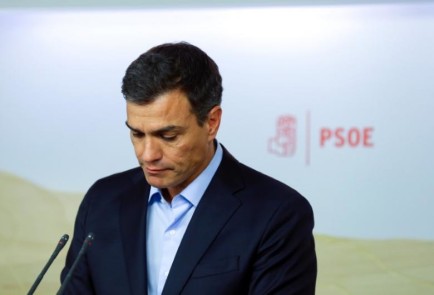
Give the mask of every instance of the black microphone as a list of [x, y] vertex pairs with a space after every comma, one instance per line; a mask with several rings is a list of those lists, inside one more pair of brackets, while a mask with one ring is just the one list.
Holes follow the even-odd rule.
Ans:
[[88, 248], [91, 244], [94, 238], [94, 234], [93, 233], [89, 233], [85, 239], [81, 248], [78, 254], [66, 276], [60, 288], [56, 294], [57, 295], [61, 295], [65, 291], [66, 287], [68, 284], [77, 265], [81, 258], [86, 252]]
[[48, 261], [35, 281], [27, 294], [32, 295], [36, 289], [54, 260], [66, 244], [69, 238], [69, 234], [64, 234], [59, 241], [56, 247]]

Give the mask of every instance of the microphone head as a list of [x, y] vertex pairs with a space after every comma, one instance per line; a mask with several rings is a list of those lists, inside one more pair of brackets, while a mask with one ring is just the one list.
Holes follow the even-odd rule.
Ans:
[[61, 245], [65, 245], [68, 241], [69, 239], [69, 235], [68, 234], [64, 234], [59, 241], [60, 246]]
[[86, 240], [87, 239], [89, 240], [87, 241], [92, 241], [94, 239], [94, 235], [92, 232], [88, 233]]
[[68, 234], [64, 234], [60, 239], [57, 245], [56, 250], [54, 253], [54, 255], [58, 256], [57, 255], [63, 248], [65, 246], [69, 239], [69, 235]]
[[88, 245], [86, 246], [91, 246], [92, 244], [93, 239], [94, 241], [94, 234], [91, 232], [90, 232], [85, 239], [85, 242], [84, 243]]

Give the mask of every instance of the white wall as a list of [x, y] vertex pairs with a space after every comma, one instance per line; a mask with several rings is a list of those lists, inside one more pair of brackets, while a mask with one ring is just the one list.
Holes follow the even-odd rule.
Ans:
[[[124, 102], [120, 90], [121, 80], [128, 64], [148, 48], [162, 42], [185, 40], [201, 47], [219, 64], [224, 80], [223, 123], [219, 139], [240, 160], [291, 185], [307, 197], [313, 205], [316, 216], [316, 232], [338, 236], [362, 238], [405, 238], [434, 239], [431, 214], [434, 210], [433, 152], [434, 69], [434, 4], [413, 4], [254, 8], [166, 10], [0, 10], [0, 170], [10, 172], [55, 190], [84, 192], [97, 178], [135, 166], [135, 161], [125, 124]], [[293, 154], [280, 156], [269, 151], [269, 142], [276, 134], [276, 121], [281, 116], [289, 116], [297, 121], [292, 125], [295, 136], [282, 136], [279, 140], [290, 141], [287, 152], [296, 147]], [[350, 133], [350, 141], [339, 147], [339, 138], [333, 137], [321, 144], [321, 132], [338, 128]], [[366, 132], [368, 139], [357, 141], [357, 132]]]

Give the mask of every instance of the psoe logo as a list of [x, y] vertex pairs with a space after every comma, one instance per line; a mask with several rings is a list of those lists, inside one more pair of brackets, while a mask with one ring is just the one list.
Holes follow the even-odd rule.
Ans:
[[[277, 123], [275, 129], [275, 135], [268, 139], [268, 152], [281, 157], [289, 157], [294, 156], [296, 149], [300, 145], [300, 141], [296, 139], [301, 137], [297, 130], [302, 130], [301, 138], [305, 140], [301, 145], [304, 149], [304, 156], [306, 165], [310, 165], [311, 161], [311, 156], [312, 142], [314, 148], [320, 147], [322, 150], [333, 149], [341, 149], [345, 148], [358, 149], [369, 149], [374, 147], [374, 126], [353, 126], [349, 128], [341, 126], [339, 127], [325, 127], [320, 125], [319, 129], [311, 131], [311, 116], [310, 111], [306, 111], [305, 122], [301, 127], [295, 116], [289, 115], [280, 115], [277, 119]], [[313, 135], [313, 140], [311, 143], [311, 135]]]
[[293, 156], [296, 150], [296, 146], [297, 142], [296, 137], [296, 133], [297, 123], [296, 118], [290, 115], [283, 115], [278, 117], [276, 125], [275, 135], [268, 140], [268, 151], [273, 154], [284, 157]]

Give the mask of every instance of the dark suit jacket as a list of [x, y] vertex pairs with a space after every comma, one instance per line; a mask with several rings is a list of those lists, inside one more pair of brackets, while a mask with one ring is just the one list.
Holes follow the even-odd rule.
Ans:
[[[182, 294], [200, 295], [285, 294], [314, 294], [317, 270], [313, 231], [313, 213], [310, 205], [299, 193], [287, 186], [240, 163], [224, 150], [223, 160], [198, 206], [185, 233], [173, 263], [163, 291], [163, 295]], [[89, 190], [80, 206], [75, 225], [74, 235], [62, 274], [62, 281], [70, 268], [87, 234], [92, 231], [96, 237], [92, 245], [75, 270], [67, 290], [66, 294], [142, 295], [147, 293], [146, 244], [146, 217], [148, 196], [150, 188], [140, 167], [96, 181]]]

